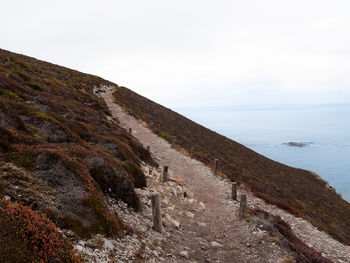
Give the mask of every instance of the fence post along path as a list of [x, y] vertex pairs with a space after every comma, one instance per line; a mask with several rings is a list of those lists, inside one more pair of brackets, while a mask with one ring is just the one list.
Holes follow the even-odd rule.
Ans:
[[163, 182], [167, 182], [169, 179], [168, 170], [168, 166], [164, 166], [163, 171]]
[[218, 159], [216, 159], [214, 160], [214, 164], [213, 171], [214, 175], [217, 175], [218, 165]]
[[240, 208], [239, 215], [240, 219], [245, 218], [246, 216], [246, 212], [247, 200], [247, 196], [246, 194], [242, 194], [241, 196], [240, 203]]
[[237, 200], [237, 184], [236, 182], [232, 182], [232, 191], [231, 196], [232, 200]]
[[162, 231], [162, 221], [161, 212], [160, 201], [160, 197], [159, 193], [153, 193], [151, 196], [152, 209], [152, 213], [153, 229], [156, 231], [161, 233]]

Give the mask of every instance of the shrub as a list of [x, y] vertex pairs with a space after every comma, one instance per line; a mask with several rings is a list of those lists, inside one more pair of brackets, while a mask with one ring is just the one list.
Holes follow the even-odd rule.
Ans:
[[19, 203], [13, 206], [9, 202], [2, 200], [1, 202], [0, 213], [1, 217], [10, 222], [10, 226], [14, 228], [17, 236], [21, 238], [32, 252], [34, 256], [40, 257], [40, 262], [82, 262], [80, 258], [74, 255], [71, 244], [58, 232], [56, 227], [52, 221], [48, 219], [45, 215], [36, 213], [30, 208]]
[[15, 93], [10, 90], [6, 90], [6, 89], [4, 90], [0, 90], [0, 96], [8, 100], [19, 102], [21, 102], [24, 100], [21, 98]]
[[160, 132], [159, 135], [160, 137], [168, 141], [171, 141], [172, 140], [172, 136], [164, 132]]
[[303, 257], [307, 258], [308, 262], [315, 263], [333, 263], [326, 258], [322, 257], [322, 255], [314, 249], [306, 244], [294, 234], [290, 226], [279, 216], [272, 215], [268, 212], [261, 209], [254, 209], [255, 213], [262, 215], [266, 218], [272, 219], [272, 222], [275, 229], [286, 238], [291, 245], [291, 248], [296, 250], [304, 256], [299, 255], [298, 262], [304, 262], [305, 260]]
[[35, 159], [34, 160], [35, 155], [33, 151], [27, 150], [28, 151], [16, 152], [12, 152], [8, 153], [5, 155], [5, 159], [7, 162], [11, 162], [15, 164], [17, 166], [24, 168], [28, 170], [32, 170], [34, 169]]
[[12, 69], [12, 73], [13, 73], [19, 76], [22, 80], [26, 81], [30, 81], [31, 80], [30, 76], [29, 76], [25, 73], [24, 72], [20, 72], [13, 70]]
[[16, 230], [8, 220], [0, 213], [0, 245], [1, 243], [0, 250], [0, 262], [6, 263], [19, 262], [27, 263], [40, 261], [40, 259], [37, 255], [33, 254], [31, 250], [27, 246], [23, 239], [17, 235]]

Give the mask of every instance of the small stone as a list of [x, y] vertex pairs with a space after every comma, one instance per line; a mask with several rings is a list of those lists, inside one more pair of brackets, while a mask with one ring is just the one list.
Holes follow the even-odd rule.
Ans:
[[185, 257], [183, 258], [189, 259], [189, 255], [188, 251], [181, 251], [180, 254], [180, 256]]
[[83, 248], [85, 246], [86, 242], [82, 240], [80, 240], [78, 244], [82, 246]]
[[223, 245], [215, 241], [212, 241], [211, 244], [212, 247], [223, 247]]
[[114, 250], [114, 246], [111, 241], [107, 240], [105, 240], [103, 246], [104, 248], [112, 250], [113, 248]]
[[165, 217], [166, 220], [177, 227], [178, 229], [180, 226], [180, 222], [177, 221], [170, 217], [170, 215], [166, 214]]
[[187, 211], [186, 214], [188, 217], [193, 219], [195, 216], [193, 213]]
[[195, 199], [189, 199], [186, 201], [190, 204], [194, 204], [195, 203]]
[[172, 190], [172, 194], [176, 197], [177, 195], [177, 191], [174, 187]]
[[183, 193], [183, 188], [179, 185], [176, 186], [177, 191], [181, 193], [182, 191]]
[[168, 205], [169, 203], [168, 199], [166, 198], [165, 197], [162, 201], [162, 202], [164, 205]]
[[198, 222], [197, 221], [198, 226], [203, 227], [207, 227], [207, 224], [206, 223]]
[[206, 209], [206, 207], [204, 203], [203, 202], [199, 202], [199, 204], [198, 204], [201, 209], [204, 210]]
[[83, 251], [84, 247], [83, 249], [83, 246], [79, 245], [76, 245], [74, 248], [79, 251]]
[[175, 206], [170, 206], [165, 209], [172, 211], [175, 209]]

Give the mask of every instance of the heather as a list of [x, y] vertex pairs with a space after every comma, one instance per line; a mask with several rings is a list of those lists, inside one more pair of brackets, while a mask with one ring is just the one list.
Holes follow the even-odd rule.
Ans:
[[[38, 262], [82, 262], [80, 258], [74, 255], [71, 244], [57, 231], [55, 224], [44, 215], [34, 212], [30, 207], [24, 206], [21, 204], [12, 205], [7, 201], [0, 201], [0, 222], [2, 226], [0, 231], [2, 239], [6, 238], [2, 244], [0, 256], [1, 262], [23, 262], [27, 260], [27, 262], [33, 261]], [[19, 249], [16, 249], [19, 244]]]
[[310, 247], [294, 234], [291, 228], [281, 217], [273, 215], [263, 210], [259, 209], [254, 209], [254, 213], [270, 221], [275, 230], [284, 237], [287, 241], [292, 250], [295, 250], [296, 252], [298, 262], [324, 263], [331, 263], [331, 261], [326, 258], [324, 258], [321, 254], [311, 247]]
[[110, 211], [105, 200], [106, 195], [122, 200], [135, 210], [139, 210], [139, 199], [134, 188], [146, 186], [145, 179], [140, 167], [141, 161], [156, 165], [147, 150], [112, 118], [103, 100], [95, 96], [93, 89], [102, 85], [111, 85], [112, 83], [95, 76], [82, 73], [0, 49], [0, 171], [0, 196], [9, 196], [12, 202], [17, 202], [30, 207], [39, 214], [44, 213], [59, 227], [71, 229], [80, 237], [87, 237], [99, 233], [116, 238], [132, 232], [131, 228], [116, 215]]

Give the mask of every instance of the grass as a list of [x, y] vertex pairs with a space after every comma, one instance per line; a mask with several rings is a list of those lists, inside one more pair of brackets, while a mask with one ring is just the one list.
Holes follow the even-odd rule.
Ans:
[[164, 132], [161, 132], [157, 135], [160, 135], [158, 136], [170, 142], [172, 140], [172, 136]]
[[6, 89], [4, 90], [0, 90], [0, 96], [8, 100], [19, 102], [23, 101], [23, 99], [21, 98], [15, 93], [10, 90], [6, 90]]

